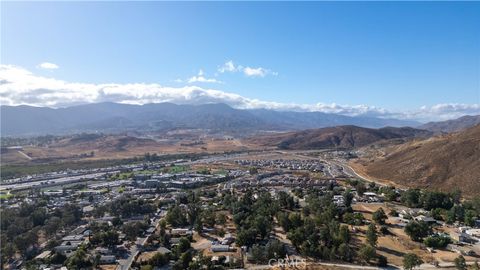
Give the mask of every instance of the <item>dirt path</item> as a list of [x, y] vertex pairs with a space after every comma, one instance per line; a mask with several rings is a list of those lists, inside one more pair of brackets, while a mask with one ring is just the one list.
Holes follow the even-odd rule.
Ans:
[[32, 157], [28, 156], [27, 154], [22, 151], [18, 151], [18, 153], [29, 160], [32, 160]]

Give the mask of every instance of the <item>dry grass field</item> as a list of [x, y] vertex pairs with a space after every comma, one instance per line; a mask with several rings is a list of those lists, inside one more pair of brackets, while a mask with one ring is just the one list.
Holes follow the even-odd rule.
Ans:
[[86, 139], [67, 138], [45, 146], [23, 146], [22, 149], [10, 149], [2, 151], [1, 156], [2, 164], [22, 164], [74, 160], [120, 159], [141, 156], [148, 152], [156, 155], [187, 153], [208, 153], [238, 151], [242, 151], [250, 149], [256, 149], [256, 146], [238, 139], [207, 138], [195, 139], [179, 136], [179, 140], [174, 138], [159, 140], [140, 138], [122, 135], [108, 135]]

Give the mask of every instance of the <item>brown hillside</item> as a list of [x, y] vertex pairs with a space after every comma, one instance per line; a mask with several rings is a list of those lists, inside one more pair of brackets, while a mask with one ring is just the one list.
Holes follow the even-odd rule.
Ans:
[[446, 191], [450, 191], [456, 188], [460, 188], [466, 196], [471, 196], [480, 194], [480, 124], [462, 132], [407, 143], [390, 149], [384, 157], [379, 157], [369, 162], [365, 162], [366, 166], [363, 168], [366, 174], [374, 178], [392, 181], [406, 186], [436, 189]]
[[366, 128], [354, 126], [338, 126], [293, 132], [262, 136], [251, 139], [252, 142], [264, 146], [276, 146], [282, 149], [314, 149], [337, 148], [341, 148], [345, 149], [364, 146], [376, 142], [384, 140], [407, 138], [419, 136], [429, 136], [430, 132], [407, 127], [401, 128], [397, 128], [389, 127], [377, 129]]
[[458, 132], [474, 126], [480, 124], [480, 115], [472, 116], [468, 115], [456, 119], [438, 122], [430, 122], [423, 125], [419, 127], [419, 128], [431, 131], [437, 134], [444, 133]]

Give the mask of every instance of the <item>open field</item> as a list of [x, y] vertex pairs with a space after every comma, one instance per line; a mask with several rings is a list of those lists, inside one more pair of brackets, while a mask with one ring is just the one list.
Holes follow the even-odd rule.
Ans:
[[244, 142], [242, 140], [229, 138], [227, 139], [216, 138], [194, 139], [187, 138], [183, 139], [177, 139], [155, 140], [116, 135], [104, 136], [79, 140], [74, 138], [65, 139], [45, 146], [22, 146], [21, 149], [4, 149], [1, 154], [1, 159], [3, 164], [25, 164], [62, 161], [66, 161], [116, 159], [123, 159], [141, 156], [148, 152], [159, 155], [189, 153], [207, 153], [237, 151], [243, 151], [256, 148], [255, 146]]

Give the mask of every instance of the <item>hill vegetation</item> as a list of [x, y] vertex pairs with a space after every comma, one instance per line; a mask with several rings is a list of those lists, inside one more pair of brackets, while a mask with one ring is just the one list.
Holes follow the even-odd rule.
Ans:
[[257, 137], [252, 139], [252, 142], [264, 146], [276, 146], [281, 149], [293, 149], [297, 150], [320, 149], [333, 148], [348, 149], [368, 145], [380, 141], [394, 139], [402, 139], [423, 136], [429, 136], [431, 133], [427, 131], [408, 127], [398, 128], [388, 127], [377, 129], [366, 128], [355, 126], [339, 126], [332, 127], [277, 134]]
[[366, 174], [377, 179], [383, 179], [395, 182], [406, 186], [436, 189], [444, 191], [450, 191], [457, 188], [461, 189], [464, 194], [472, 196], [480, 194], [480, 124], [461, 132], [434, 137], [428, 139], [409, 142], [392, 148], [387, 150], [385, 156], [362, 161]]
[[437, 122], [430, 122], [420, 126], [419, 128], [428, 130], [437, 133], [447, 133], [460, 131], [474, 126], [480, 124], [480, 115], [472, 116], [468, 115], [459, 118], [445, 121]]

